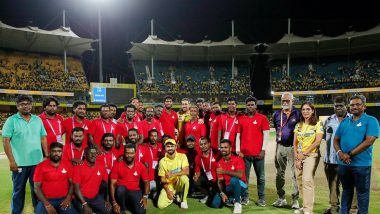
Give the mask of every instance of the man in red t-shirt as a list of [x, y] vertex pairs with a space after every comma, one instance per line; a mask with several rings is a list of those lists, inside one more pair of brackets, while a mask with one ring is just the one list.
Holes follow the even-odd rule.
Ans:
[[157, 130], [159, 135], [159, 138], [160, 140], [163, 134], [161, 124], [158, 120], [154, 119], [154, 108], [153, 106], [149, 106], [147, 107], [146, 108], [146, 119], [145, 119], [140, 123], [142, 135], [143, 135], [144, 140], [148, 140], [148, 133], [151, 129], [155, 129]]
[[84, 132], [83, 144], [86, 146], [88, 145], [88, 130], [90, 126], [91, 122], [91, 121], [86, 118], [86, 109], [87, 105], [85, 102], [81, 101], [77, 101], [73, 103], [73, 111], [74, 115], [72, 117], [68, 118], [63, 121], [63, 133], [65, 133], [65, 144], [69, 144], [71, 140], [72, 129], [76, 127], [80, 127], [83, 128]]
[[[145, 166], [139, 162], [135, 160], [136, 153], [136, 149], [135, 145], [128, 143], [125, 147], [125, 151], [123, 161], [117, 162], [115, 166], [112, 170], [110, 177], [111, 179], [110, 192], [113, 210], [116, 213], [126, 213], [127, 208], [133, 213], [145, 214], [147, 207], [147, 200], [149, 196], [149, 181]], [[143, 181], [144, 185], [144, 195], [142, 192], [139, 185], [141, 180]]]
[[[239, 124], [237, 130], [236, 147], [236, 151], [238, 155], [244, 159], [246, 171], [246, 180], [249, 181], [249, 177], [252, 164], [256, 173], [257, 181], [257, 185], [258, 195], [259, 199], [256, 204], [261, 207], [266, 206], [265, 195], [265, 173], [264, 166], [265, 152], [265, 148], [269, 140], [269, 132], [270, 128], [268, 119], [263, 115], [257, 112], [256, 111], [257, 103], [257, 99], [254, 97], [249, 97], [245, 100], [246, 106], [246, 115], [239, 117]], [[248, 204], [249, 200], [248, 194], [242, 198], [242, 204]]]
[[172, 139], [176, 139], [176, 134], [175, 136], [176, 128], [178, 132], [178, 117], [177, 113], [173, 110], [172, 111], [173, 97], [169, 95], [168, 95], [164, 97], [164, 108], [161, 114], [160, 121], [162, 125], [163, 131], [165, 135], [169, 135]]
[[[197, 106], [192, 106], [189, 108], [190, 112], [190, 121], [186, 122], [184, 126], [182, 128], [183, 135], [185, 138], [186, 141], [189, 136], [193, 136], [195, 139], [195, 149], [200, 155], [199, 139], [202, 137], [206, 136], [206, 128], [205, 124], [201, 123], [199, 123], [198, 119], [198, 115], [199, 111]], [[182, 143], [184, 143], [185, 141], [184, 142], [182, 138]], [[181, 145], [182, 146], [184, 144], [181, 144]]]
[[97, 153], [97, 149], [91, 145], [85, 149], [85, 160], [83, 164], [75, 166], [74, 169], [73, 180], [76, 197], [76, 201], [74, 203], [78, 212], [81, 213], [103, 213], [110, 214], [112, 209], [111, 205], [108, 200], [104, 200], [104, 198], [99, 194], [99, 190], [102, 182], [106, 185], [101, 185], [107, 187], [108, 185], [108, 175], [104, 166], [104, 165], [96, 161]]
[[218, 135], [220, 119], [222, 114], [221, 108], [219, 103], [218, 102], [214, 102], [213, 104], [212, 102], [212, 112], [209, 118], [209, 119], [208, 123], [210, 128], [209, 132], [210, 134], [209, 136], [211, 144], [211, 147], [215, 153], [219, 151], [219, 144]]
[[98, 150], [99, 154], [100, 153], [101, 141], [103, 134], [107, 133], [111, 133], [116, 134], [116, 126], [113, 122], [109, 120], [109, 107], [106, 103], [100, 107], [100, 118], [97, 118], [92, 121], [89, 130], [89, 142], [95, 146]]
[[237, 151], [236, 150], [235, 143], [236, 134], [236, 130], [238, 125], [238, 114], [236, 110], [237, 106], [237, 101], [233, 98], [228, 98], [227, 105], [228, 112], [226, 114], [222, 115], [221, 116], [219, 124], [218, 133], [218, 140], [224, 139], [228, 139], [231, 141], [232, 151], [233, 152]]
[[57, 113], [57, 108], [59, 104], [57, 100], [53, 97], [47, 97], [43, 102], [43, 107], [44, 111], [43, 113], [39, 115], [43, 123], [45, 129], [47, 133], [47, 137], [46, 135], [48, 148], [49, 151], [50, 144], [53, 142], [58, 142], [62, 144], [64, 143], [62, 137], [63, 133], [63, 129], [62, 125], [63, 121], [63, 117]]
[[245, 173], [245, 167], [243, 159], [237, 156], [232, 154], [231, 141], [227, 139], [223, 139], [220, 144], [220, 147], [222, 155], [222, 159], [218, 163], [218, 167], [216, 171], [218, 179], [218, 185], [219, 193], [215, 194], [211, 206], [215, 208], [222, 208], [222, 203], [233, 204], [234, 208], [233, 213], [242, 213], [241, 197], [245, 195], [247, 190], [247, 185]]
[[136, 108], [133, 104], [128, 104], [124, 106], [125, 112], [125, 116], [123, 119], [119, 119], [118, 121], [117, 128], [117, 135], [115, 147], [119, 150], [120, 145], [125, 144], [125, 141], [128, 137], [128, 133], [129, 129], [133, 128], [137, 130], [138, 130], [139, 138], [139, 144], [143, 143], [143, 136], [141, 130], [140, 122], [135, 119]]
[[204, 194], [204, 198], [200, 199], [200, 203], [205, 203], [209, 202], [218, 190], [216, 181], [217, 181], [216, 171], [218, 160], [219, 162], [220, 157], [219, 153], [215, 153], [211, 148], [210, 140], [206, 137], [201, 137], [199, 144], [200, 144], [200, 148], [202, 153], [195, 158], [195, 173], [193, 177], [194, 183], [197, 189], [200, 189], [203, 194]]
[[80, 127], [76, 127], [72, 129], [72, 131], [71, 136], [72, 140], [71, 142], [64, 145], [63, 150], [63, 159], [72, 163], [73, 166], [79, 165], [83, 165], [84, 150], [87, 146], [88, 145], [83, 143], [84, 135], [84, 129]]
[[119, 155], [118, 151], [114, 148], [114, 144], [115, 140], [114, 139], [114, 135], [111, 133], [105, 133], [102, 137], [101, 144], [102, 146], [101, 151], [102, 153], [101, 154], [97, 156], [97, 161], [98, 161], [102, 164], [103, 164], [106, 169], [108, 175], [110, 175], [112, 169], [116, 163]]
[[73, 170], [71, 165], [69, 162], [62, 160], [62, 153], [63, 145], [57, 142], [53, 142], [50, 146], [49, 159], [46, 160], [37, 165], [33, 178], [34, 182], [34, 190], [39, 201], [36, 207], [36, 213], [72, 213], [74, 212], [71, 201], [72, 196], [73, 192], [72, 177]]

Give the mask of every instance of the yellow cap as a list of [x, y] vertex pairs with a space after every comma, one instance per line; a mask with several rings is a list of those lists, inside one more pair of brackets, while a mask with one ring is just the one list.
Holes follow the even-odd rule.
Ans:
[[173, 139], [168, 139], [164, 142], [164, 146], [165, 145], [169, 143], [174, 144], [172, 145], [176, 145], [176, 141]]

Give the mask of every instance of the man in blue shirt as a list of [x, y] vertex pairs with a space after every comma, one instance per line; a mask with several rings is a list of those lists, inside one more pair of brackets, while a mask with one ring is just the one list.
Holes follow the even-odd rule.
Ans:
[[4, 150], [9, 160], [9, 166], [12, 173], [13, 188], [12, 199], [11, 213], [21, 214], [24, 207], [25, 195], [25, 186], [28, 179], [31, 189], [33, 207], [35, 207], [37, 203], [36, 197], [34, 193], [34, 186], [33, 177], [36, 165], [42, 162], [44, 156], [47, 156], [48, 152], [47, 151], [46, 132], [41, 119], [37, 116], [31, 114], [32, 106], [32, 98], [26, 95], [18, 95], [16, 102], [18, 113], [8, 118], [3, 127], [2, 133]]
[[299, 193], [296, 180], [294, 164], [294, 154], [293, 147], [294, 133], [294, 129], [296, 125], [300, 120], [300, 111], [293, 107], [293, 94], [289, 92], [284, 92], [281, 97], [281, 103], [282, 109], [277, 110], [273, 116], [273, 120], [274, 126], [276, 130], [276, 140], [277, 144], [275, 158], [275, 166], [277, 170], [276, 179], [276, 183], [277, 193], [279, 197], [272, 205], [276, 207], [283, 207], [287, 206], [287, 202], [285, 198], [285, 192], [284, 188], [285, 182], [285, 173], [287, 165], [290, 165], [292, 177], [293, 190], [292, 197], [291, 208], [295, 209], [299, 209], [298, 197], [299, 199]]
[[350, 108], [352, 116], [344, 119], [339, 126], [336, 132], [334, 140], [334, 146], [338, 157], [339, 173], [343, 189], [340, 213], [348, 213], [352, 202], [355, 188], [357, 193], [358, 213], [368, 213], [370, 187], [370, 183], [372, 160], [372, 154], [373, 144], [379, 135], [379, 124], [376, 118], [368, 115], [364, 112], [366, 108], [366, 98], [361, 95], [355, 95], [350, 98]]

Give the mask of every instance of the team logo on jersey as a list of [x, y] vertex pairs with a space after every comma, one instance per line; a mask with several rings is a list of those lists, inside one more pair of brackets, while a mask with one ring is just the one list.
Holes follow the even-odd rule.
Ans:
[[64, 167], [61, 172], [64, 174], [68, 172], [66, 171]]
[[293, 117], [292, 122], [296, 122], [296, 118], [295, 120]]
[[88, 130], [88, 127], [86, 126], [83, 128], [86, 130]]
[[196, 127], [194, 125], [193, 130], [196, 130]]
[[255, 119], [253, 123], [254, 124], [255, 124], [256, 126], [257, 122]]
[[213, 157], [211, 161], [214, 162], [215, 162], [215, 159]]
[[175, 119], [175, 116], [173, 114], [172, 119]]
[[101, 174], [99, 170], [98, 169], [97, 175], [100, 176]]
[[133, 174], [134, 176], [138, 176], [138, 174], [136, 170]]
[[360, 121], [357, 125], [357, 127], [361, 127], [362, 125], [362, 123]]
[[233, 166], [232, 165], [231, 170], [235, 170], [235, 167]]

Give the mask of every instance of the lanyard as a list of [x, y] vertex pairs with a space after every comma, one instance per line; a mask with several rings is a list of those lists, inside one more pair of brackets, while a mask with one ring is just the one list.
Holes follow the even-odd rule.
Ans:
[[[101, 119], [102, 124], [104, 132], [105, 133], [107, 133], [106, 130], [103, 120]], [[113, 126], [114, 125], [110, 124], [111, 125], [111, 129], [109, 133], [113, 133]]]
[[[129, 128], [127, 124], [128, 122], [127, 121], [124, 123], [127, 131], [128, 133], [129, 129]], [[138, 129], [138, 127], [135, 122], [133, 122], [135, 130], [136, 129]]]
[[291, 112], [288, 117], [289, 118], [287, 118], [285, 123], [283, 125], [283, 109], [280, 114], [280, 126], [279, 139], [281, 139], [282, 133], [282, 129], [288, 122], [290, 118], [290, 116]]
[[[211, 164], [213, 156], [213, 152], [210, 150], [210, 162], [209, 167], [210, 171], [209, 169], [210, 172], [212, 168]], [[201, 161], [204, 172], [206, 172], [206, 171], [202, 157], [201, 156]]]
[[[72, 159], [76, 158], [74, 156], [74, 152], [73, 145], [71, 142], [71, 147]], [[84, 151], [84, 149], [83, 149], [80, 159], [83, 159]]]
[[[72, 128], [74, 129], [75, 128], [74, 121], [75, 120], [73, 115], [72, 120]], [[82, 123], [84, 123], [82, 126], [83, 130], [85, 127], [85, 126], [84, 119]]]
[[[235, 115], [233, 123], [229, 131], [227, 132], [231, 132], [231, 131], [235, 124], [236, 120], [236, 116]], [[226, 120], [225, 125], [226, 123], [226, 131], [228, 129], [228, 125], [227, 120], [228, 122], [228, 116], [226, 116]]]
[[[111, 151], [111, 170], [113, 167], [114, 159], [115, 157], [113, 153]], [[106, 158], [106, 154], [104, 154], [104, 158], [105, 168], [108, 169], [107, 161]]]
[[150, 153], [152, 160], [153, 162], [154, 160], [154, 158], [151, 146], [149, 146]]
[[[57, 135], [54, 129], [49, 120], [49, 119], [46, 118], [46, 120], [50, 127], [54, 135], [57, 136]], [[59, 136], [61, 133], [61, 124], [60, 120], [58, 120], [59, 130]]]

